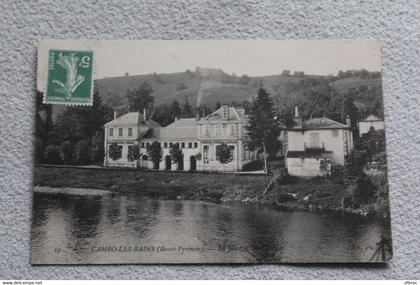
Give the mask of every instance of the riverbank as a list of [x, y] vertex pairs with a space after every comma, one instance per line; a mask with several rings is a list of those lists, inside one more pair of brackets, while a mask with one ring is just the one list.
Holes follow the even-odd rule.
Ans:
[[287, 209], [311, 211], [330, 211], [343, 212], [366, 216], [374, 214], [374, 205], [363, 205], [356, 209], [343, 206], [343, 199], [349, 194], [346, 186], [327, 179], [316, 178], [308, 179], [288, 178], [270, 184], [272, 177], [257, 175], [238, 175], [234, 174], [177, 172], [141, 171], [136, 171], [124, 169], [114, 169], [111, 174], [105, 169], [91, 169], [48, 167], [36, 166], [34, 180], [34, 186], [46, 186], [54, 188], [70, 187], [74, 188], [97, 189], [121, 193], [129, 193], [147, 197], [176, 200], [197, 200], [218, 203], [248, 203], [259, 204], [280, 209]]

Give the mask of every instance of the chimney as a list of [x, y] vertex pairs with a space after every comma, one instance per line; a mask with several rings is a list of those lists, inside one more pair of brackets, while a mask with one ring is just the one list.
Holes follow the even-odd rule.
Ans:
[[349, 127], [351, 127], [351, 120], [349, 115], [347, 115], [346, 118], [346, 125]]
[[196, 108], [196, 120], [197, 122], [200, 118], [200, 109], [198, 108]]
[[294, 123], [294, 128], [302, 128], [302, 117], [300, 117], [299, 113], [298, 106], [295, 106], [295, 114], [293, 119]]
[[223, 105], [221, 106], [222, 112], [222, 118], [223, 120], [227, 120], [229, 117], [229, 106], [227, 105]]
[[148, 120], [148, 110], [145, 108], [143, 108], [143, 117], [144, 121]]
[[115, 120], [117, 117], [117, 112], [118, 111], [114, 110], [114, 115], [113, 116]]

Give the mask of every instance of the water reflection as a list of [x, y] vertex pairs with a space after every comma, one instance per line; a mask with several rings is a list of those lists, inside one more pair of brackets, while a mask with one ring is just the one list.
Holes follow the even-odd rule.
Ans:
[[280, 211], [252, 206], [236, 205], [230, 206], [188, 201], [164, 201], [145, 198], [134, 195], [104, 196], [87, 196], [44, 194], [34, 194], [34, 200], [32, 230], [32, 263], [109, 263], [222, 262], [349, 262], [368, 261], [375, 252], [382, 235], [389, 235], [389, 223], [383, 225], [376, 221], [339, 215], [286, 211]]

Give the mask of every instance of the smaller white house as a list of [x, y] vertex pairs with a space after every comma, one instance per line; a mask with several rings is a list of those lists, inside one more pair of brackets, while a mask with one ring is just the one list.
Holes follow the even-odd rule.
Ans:
[[340, 123], [325, 117], [319, 118], [315, 118], [303, 121], [298, 112], [298, 107], [295, 108], [294, 127], [287, 129], [287, 139], [286, 166], [290, 175], [299, 176], [309, 176], [307, 177], [321, 176], [330, 173], [332, 162], [344, 166], [345, 157], [353, 147], [353, 138], [350, 126], [350, 119], [348, 116], [345, 124]]
[[384, 121], [380, 118], [374, 115], [369, 115], [368, 117], [363, 120], [358, 122], [359, 135], [361, 136], [366, 133], [368, 133], [371, 129], [372, 128], [375, 130], [383, 130], [384, 128]]
[[[114, 119], [104, 125], [105, 132], [104, 145], [105, 150], [104, 166], [117, 167], [136, 167], [137, 161], [130, 161], [128, 158], [129, 149], [136, 145], [138, 145], [141, 138], [142, 138], [152, 130], [158, 131], [161, 127], [158, 123], [148, 118], [147, 110], [143, 110], [143, 114], [139, 112], [130, 112], [118, 117], [116, 112], [114, 112]], [[119, 159], [115, 160], [111, 159], [108, 152], [110, 147], [114, 143], [118, 144], [119, 155]]]

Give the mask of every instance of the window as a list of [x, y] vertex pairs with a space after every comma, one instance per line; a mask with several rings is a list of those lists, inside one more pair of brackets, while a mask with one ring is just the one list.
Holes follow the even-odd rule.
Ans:
[[109, 136], [112, 137], [113, 137], [113, 128], [110, 128], [109, 131]]
[[217, 136], [221, 136], [221, 125], [216, 125], [215, 130], [215, 135]]
[[181, 144], [181, 148], [185, 148], [185, 143], [183, 141]]
[[194, 148], [197, 148], [198, 147], [198, 143], [196, 141], [194, 144]]
[[164, 148], [167, 148], [168, 146], [169, 145], [165, 142], [164, 144]]
[[146, 147], [150, 146], [150, 143], [148, 141], [146, 144]]
[[232, 136], [236, 135], [236, 127], [233, 123], [231, 126], [231, 134]]
[[123, 136], [123, 129], [121, 128], [119, 128], [119, 136]]
[[170, 141], [169, 146], [172, 147], [173, 143], [172, 145], [172, 141], [171, 143]]
[[332, 130], [332, 136], [334, 137], [338, 137], [338, 130]]
[[145, 147], [145, 143], [143, 143], [145, 142], [141, 143], [141, 147], [144, 148]]
[[209, 157], [209, 147], [208, 145], [204, 145], [203, 148], [203, 159], [208, 159]]
[[193, 143], [189, 142], [188, 147], [191, 148], [192, 148], [192, 144]]
[[309, 147], [312, 148], [320, 148], [320, 142], [319, 133], [310, 133], [310, 140]]
[[132, 128], [128, 128], [128, 136], [132, 136]]
[[206, 126], [205, 136], [209, 136], [210, 134], [210, 126]]

